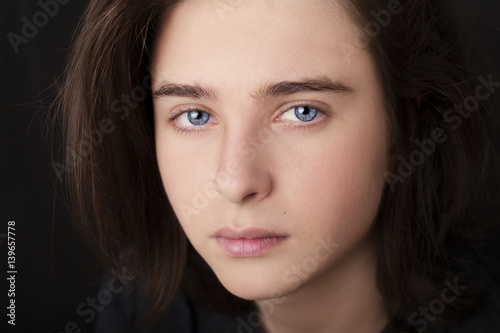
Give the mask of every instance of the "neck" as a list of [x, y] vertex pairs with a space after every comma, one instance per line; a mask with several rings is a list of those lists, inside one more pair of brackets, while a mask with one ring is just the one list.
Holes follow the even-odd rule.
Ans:
[[388, 321], [384, 306], [383, 299], [376, 286], [376, 263], [375, 248], [371, 241], [367, 240], [355, 249], [340, 262], [333, 265], [314, 279], [309, 281], [298, 290], [282, 298], [255, 302], [260, 310], [265, 333], [316, 333], [325, 332], [348, 333], [352, 332], [369, 333], [380, 333]]

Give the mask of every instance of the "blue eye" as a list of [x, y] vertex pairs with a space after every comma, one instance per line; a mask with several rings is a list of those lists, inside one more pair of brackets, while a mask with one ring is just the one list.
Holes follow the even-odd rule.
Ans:
[[309, 122], [313, 120], [317, 117], [320, 112], [319, 110], [313, 107], [307, 106], [298, 106], [290, 109], [283, 113], [283, 118], [289, 120], [294, 120], [298, 119], [302, 122]]
[[183, 125], [188, 127], [193, 126], [199, 126], [204, 125], [209, 122], [210, 118], [209, 114], [203, 111], [198, 110], [194, 110], [192, 111], [188, 111], [181, 114], [178, 118], [179, 123]]

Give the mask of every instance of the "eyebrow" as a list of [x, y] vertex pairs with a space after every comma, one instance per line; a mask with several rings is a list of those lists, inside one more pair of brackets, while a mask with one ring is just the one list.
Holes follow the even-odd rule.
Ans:
[[208, 88], [203, 87], [198, 84], [191, 85], [185, 84], [176, 84], [165, 81], [162, 81], [157, 89], [153, 93], [153, 97], [171, 96], [180, 97], [186, 97], [198, 99], [205, 99], [215, 101], [217, 100], [217, 96], [215, 90]]
[[[250, 95], [254, 100], [264, 100], [269, 98], [286, 96], [302, 92], [322, 92], [349, 93], [355, 91], [339, 81], [333, 81], [323, 75], [322, 77], [297, 81], [284, 81], [264, 85], [255, 92]], [[185, 97], [199, 99], [205, 99], [213, 101], [217, 101], [217, 95], [216, 90], [209, 87], [204, 87], [198, 84], [188, 85], [190, 84], [177, 84], [166, 81], [162, 81], [154, 92], [153, 97], [171, 96], [180, 97]]]
[[263, 86], [255, 93], [250, 96], [257, 100], [261, 100], [273, 97], [277, 97], [290, 95], [301, 92], [323, 92], [346, 93], [352, 92], [354, 90], [339, 81], [333, 81], [326, 77], [323, 76], [318, 78], [299, 81], [284, 81]]

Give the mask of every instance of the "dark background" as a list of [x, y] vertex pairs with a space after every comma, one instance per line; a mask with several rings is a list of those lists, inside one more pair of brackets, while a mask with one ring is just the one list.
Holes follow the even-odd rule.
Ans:
[[[57, 14], [49, 18], [47, 22], [28, 43], [19, 45], [19, 53], [15, 53], [7, 37], [9, 31], [21, 35], [22, 17], [32, 18], [41, 8], [37, 1], [2, 0], [0, 4], [0, 211], [0, 234], [7, 234], [7, 222], [13, 219], [16, 223], [16, 265], [18, 270], [16, 285], [16, 325], [14, 331], [6, 322], [7, 293], [6, 276], [7, 258], [6, 239], [0, 237], [1, 289], [0, 296], [0, 331], [31, 332], [65, 332], [65, 325], [70, 321], [75, 321], [82, 332], [91, 332], [93, 323], [87, 324], [76, 312], [77, 305], [90, 297], [96, 297], [100, 271], [98, 263], [90, 256], [73, 228], [67, 209], [55, 192], [55, 180], [47, 145], [42, 136], [44, 120], [55, 89], [49, 89], [54, 81], [61, 73], [68, 46], [79, 18], [82, 14], [87, 1], [73, 0], [59, 7]], [[492, 72], [495, 81], [500, 81], [500, 0], [454, 0], [454, 5], [473, 36], [478, 48], [486, 55], [487, 61], [477, 61], [477, 70], [486, 77]], [[500, 94], [497, 90], [495, 105], [498, 111]]]

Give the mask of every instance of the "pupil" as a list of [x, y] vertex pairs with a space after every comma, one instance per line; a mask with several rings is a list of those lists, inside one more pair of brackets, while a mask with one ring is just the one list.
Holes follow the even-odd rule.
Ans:
[[188, 119], [190, 123], [196, 126], [200, 126], [206, 124], [209, 120], [210, 116], [205, 112], [201, 111], [190, 111], [188, 114]]
[[316, 116], [318, 111], [314, 108], [309, 107], [305, 106], [300, 106], [302, 107], [297, 107], [295, 110], [295, 114], [298, 119], [304, 122], [308, 122], [313, 120]]
[[310, 111], [309, 108], [304, 107], [300, 107], [299, 109], [299, 113], [302, 115], [305, 115], [309, 114]]

